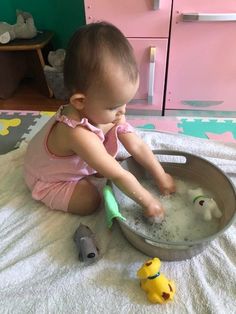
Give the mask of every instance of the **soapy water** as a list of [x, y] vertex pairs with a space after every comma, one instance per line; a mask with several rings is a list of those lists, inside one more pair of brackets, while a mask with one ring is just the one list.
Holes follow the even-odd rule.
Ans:
[[[124, 195], [120, 195], [119, 204], [120, 211], [125, 218], [130, 228], [154, 240], [173, 242], [192, 241], [204, 238], [214, 234], [219, 230], [219, 226], [220, 220], [215, 218], [209, 221], [205, 221], [193, 208], [193, 203], [187, 195], [187, 190], [199, 188], [199, 184], [185, 180], [185, 181], [175, 178], [176, 186], [176, 193], [168, 196], [162, 196], [158, 191], [158, 189], [151, 180], [144, 180], [140, 183], [148, 190], [159, 198], [165, 210], [165, 219], [160, 223], [156, 223], [154, 219], [152, 222], [143, 215], [143, 211], [141, 207], [131, 199]], [[213, 197], [209, 191], [201, 187], [205, 195]]]

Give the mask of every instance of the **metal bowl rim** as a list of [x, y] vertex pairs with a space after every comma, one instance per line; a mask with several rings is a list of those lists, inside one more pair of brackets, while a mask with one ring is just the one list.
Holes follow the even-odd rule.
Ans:
[[[150, 240], [152, 242], [157, 244], [158, 246], [158, 243], [164, 245], [173, 245], [177, 247], [180, 246], [192, 246], [202, 244], [205, 242], [210, 242], [217, 238], [220, 235], [226, 231], [236, 220], [236, 206], [234, 209], [235, 212], [232, 217], [224, 227], [212, 235], [211, 235], [207, 237], [196, 240], [190, 241], [176, 241], [170, 242], [158, 240], [154, 240], [154, 239], [143, 234], [137, 231], [132, 229], [126, 222], [118, 218], [117, 217], [118, 223], [122, 224], [135, 234], [144, 239]], [[235, 200], [236, 198], [236, 189], [232, 181], [220, 168], [203, 157], [200, 157], [194, 154], [176, 150], [153, 150], [154, 155], [155, 154], [172, 154], [170, 153], [176, 154], [180, 156], [183, 155], [183, 156], [188, 155], [197, 159], [200, 159], [205, 162], [209, 164], [213, 167], [223, 175], [230, 185], [234, 194]], [[126, 161], [128, 159], [134, 159], [132, 158], [134, 157], [130, 156], [124, 160], [122, 161]]]

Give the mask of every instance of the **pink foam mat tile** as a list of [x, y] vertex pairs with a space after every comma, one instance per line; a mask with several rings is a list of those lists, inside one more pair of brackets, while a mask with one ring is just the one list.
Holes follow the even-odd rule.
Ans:
[[10, 111], [8, 110], [0, 110], [0, 115], [1, 113], [5, 113], [5, 114], [10, 116], [16, 114], [20, 115], [21, 116], [26, 116], [28, 114], [32, 114], [30, 115], [36, 116], [40, 114], [40, 112], [38, 111], [27, 111], [23, 110], [25, 111], [19, 110]]
[[179, 121], [177, 117], [162, 117], [148, 118], [150, 117], [144, 118], [131, 118], [127, 117], [127, 120], [132, 126], [140, 128], [145, 128], [146, 125], [152, 125], [155, 130], [162, 132], [168, 132], [177, 133], [181, 132], [181, 128], [178, 127], [178, 125]]
[[209, 139], [218, 141], [227, 142], [236, 143], [236, 140], [233, 135], [232, 132], [226, 132], [219, 134], [207, 132], [205, 132], [205, 133]]

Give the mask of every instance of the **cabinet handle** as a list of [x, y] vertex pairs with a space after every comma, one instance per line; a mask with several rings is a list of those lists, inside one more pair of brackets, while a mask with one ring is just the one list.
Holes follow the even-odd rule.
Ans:
[[225, 22], [236, 21], [236, 13], [183, 13], [182, 15], [181, 13], [182, 21], [185, 22]]
[[160, 0], [153, 0], [153, 10], [159, 10], [160, 8]]
[[153, 104], [154, 99], [154, 88], [155, 74], [155, 70], [156, 52], [156, 47], [150, 47], [150, 58], [149, 71], [149, 75], [148, 92], [148, 104]]

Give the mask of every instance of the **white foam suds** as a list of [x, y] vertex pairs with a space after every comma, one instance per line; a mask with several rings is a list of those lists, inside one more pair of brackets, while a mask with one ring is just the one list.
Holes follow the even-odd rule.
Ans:
[[[158, 190], [150, 180], [141, 182], [142, 185], [153, 194], [159, 197], [165, 209], [165, 218], [162, 223], [151, 223], [143, 215], [143, 210], [139, 205], [129, 198], [121, 193], [119, 196], [119, 205], [121, 213], [127, 220], [127, 222], [132, 229], [140, 232], [145, 236], [153, 238], [153, 240], [170, 241], [189, 241], [204, 238], [217, 232], [219, 225], [219, 219], [214, 218], [209, 221], [204, 221], [193, 209], [193, 205], [192, 201], [188, 199], [186, 191], [189, 189], [195, 189], [200, 187], [195, 182], [185, 181], [175, 178], [177, 190], [175, 194], [168, 196], [160, 196]], [[210, 192], [201, 187], [205, 195], [210, 195]]]

